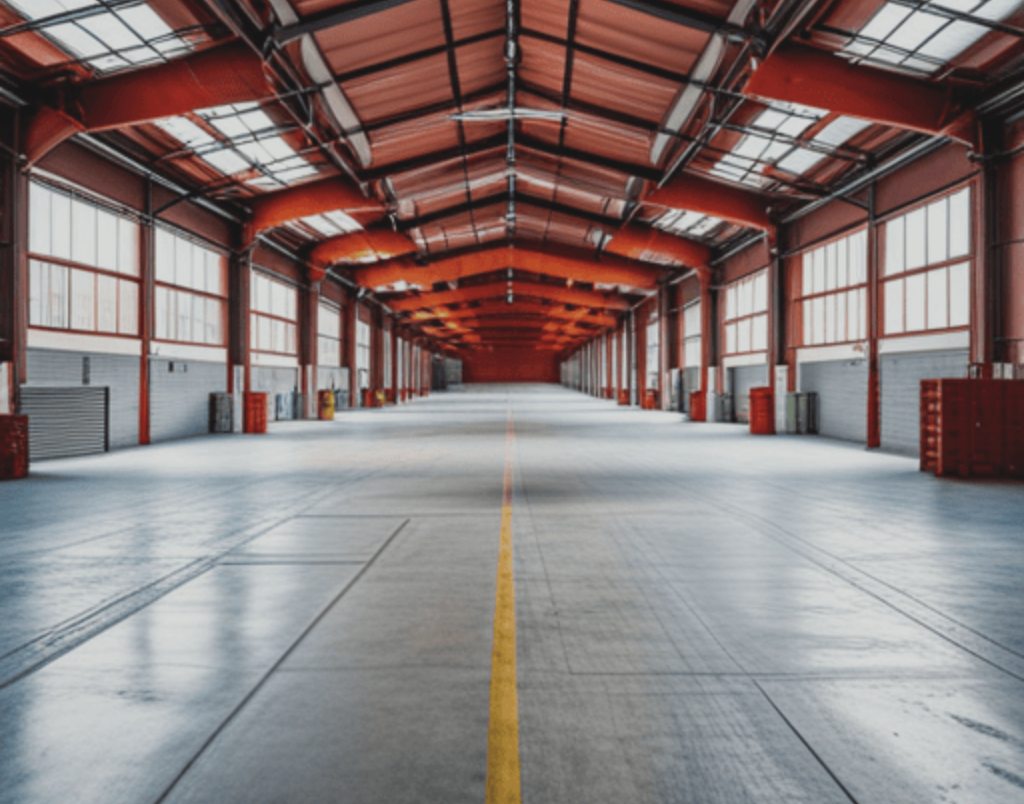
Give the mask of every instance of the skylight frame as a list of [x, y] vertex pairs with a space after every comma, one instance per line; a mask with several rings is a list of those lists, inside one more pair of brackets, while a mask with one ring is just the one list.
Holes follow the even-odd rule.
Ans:
[[7, 34], [24, 31], [33, 31], [45, 37], [69, 57], [69, 63], [86, 65], [101, 75], [167, 61], [192, 51], [195, 37], [203, 32], [201, 25], [179, 30], [172, 29], [145, 0], [2, 0], [5, 4], [26, 19], [26, 24], [7, 30]]
[[835, 157], [851, 160], [858, 158], [850, 155], [847, 143], [873, 124], [868, 121], [846, 116], [839, 116], [826, 123], [824, 127], [810, 138], [805, 134], [831, 115], [827, 110], [775, 101], [771, 103], [746, 127], [731, 127], [745, 134], [729, 152], [716, 151], [720, 155], [710, 171], [712, 176], [762, 189], [774, 182], [789, 184], [794, 183], [779, 176], [765, 176], [765, 169], [771, 168], [793, 177], [800, 177], [812, 170], [826, 158]]
[[[183, 116], [171, 116], [152, 123], [181, 144], [184, 148], [222, 175], [239, 183], [263, 190], [279, 189], [319, 173], [317, 166], [289, 144], [283, 135], [294, 130], [294, 126], [276, 124], [260, 102], [247, 102], [200, 109]], [[245, 178], [234, 178], [244, 173], [256, 174]], [[239, 132], [238, 136], [231, 137], [230, 132]]]
[[[977, 0], [962, 9], [963, 0], [888, 0], [857, 33], [841, 32], [850, 38], [839, 54], [855, 64], [865, 63], [877, 67], [892, 69], [918, 75], [931, 76], [951, 63], [989, 33], [1006, 29], [1000, 23], [1022, 7], [1022, 0]], [[925, 25], [914, 30], [915, 21], [918, 26]]]

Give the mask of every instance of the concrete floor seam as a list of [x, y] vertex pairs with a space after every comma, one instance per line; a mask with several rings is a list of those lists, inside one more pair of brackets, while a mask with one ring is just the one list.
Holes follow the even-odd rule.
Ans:
[[161, 804], [169, 797], [176, 787], [200, 758], [247, 705], [254, 698], [286, 660], [326, 616], [345, 596], [365, 574], [405, 528], [410, 523], [407, 519], [393, 532], [355, 576], [351, 578], [323, 609], [299, 634], [286, 650], [203, 743], [191, 759], [187, 762], [174, 779], [153, 804]]

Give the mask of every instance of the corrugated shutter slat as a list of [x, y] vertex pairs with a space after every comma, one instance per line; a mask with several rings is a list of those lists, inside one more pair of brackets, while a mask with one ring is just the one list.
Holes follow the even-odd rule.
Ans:
[[78, 456], [105, 452], [108, 448], [109, 393], [107, 387], [82, 387], [60, 388], [22, 386], [20, 390], [20, 412], [29, 417], [29, 445], [30, 461], [36, 461], [51, 458]]

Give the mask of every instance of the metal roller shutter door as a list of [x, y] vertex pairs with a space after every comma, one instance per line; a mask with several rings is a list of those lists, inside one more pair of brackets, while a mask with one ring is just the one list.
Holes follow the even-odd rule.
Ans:
[[931, 352], [883, 355], [880, 360], [881, 408], [881, 447], [885, 449], [915, 456], [919, 455], [920, 431], [920, 380], [925, 379], [966, 377], [968, 373], [969, 356], [967, 351], [951, 352]]
[[735, 413], [737, 421], [745, 422], [749, 421], [749, 393], [751, 388], [764, 386], [768, 385], [767, 365], [759, 365], [757, 366], [748, 366], [731, 369], [732, 374], [731, 381], [731, 392], [733, 396]]
[[158, 359], [151, 359], [150, 364], [149, 384], [150, 392], [151, 437], [154, 442], [205, 434], [209, 431], [209, 407], [210, 393], [226, 392], [227, 366], [215, 363]]
[[818, 393], [818, 426], [820, 435], [863, 443], [867, 442], [867, 403], [868, 373], [866, 360], [854, 361], [839, 361], [802, 363], [799, 367], [800, 391]]
[[68, 388], [23, 386], [20, 392], [20, 412], [29, 417], [29, 455], [31, 461], [93, 454], [105, 452], [108, 447], [109, 391], [106, 387], [84, 386]]
[[42, 349], [29, 349], [26, 363], [27, 387], [81, 387], [85, 376], [84, 361], [88, 361], [88, 387], [107, 387], [109, 391], [109, 415], [108, 438], [110, 449], [138, 446], [139, 437], [140, 358], [135, 356], [89, 353]]

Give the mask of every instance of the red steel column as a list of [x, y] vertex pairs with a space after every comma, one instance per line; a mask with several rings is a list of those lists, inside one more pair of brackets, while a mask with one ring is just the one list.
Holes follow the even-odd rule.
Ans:
[[359, 312], [359, 304], [353, 296], [348, 295], [344, 309], [345, 319], [344, 323], [345, 333], [345, 363], [349, 369], [349, 405], [351, 409], [357, 407], [358, 386], [356, 352], [356, 324]]
[[[714, 364], [716, 337], [715, 329], [717, 317], [714, 308], [714, 295], [712, 291], [713, 276], [711, 271], [707, 271], [700, 274], [701, 301], [701, 368], [700, 372], [701, 384], [700, 390], [706, 396], [708, 392], [708, 382], [710, 367]], [[714, 400], [707, 400], [709, 414]]]
[[662, 285], [658, 292], [659, 316], [659, 384], [658, 388], [659, 400], [659, 409], [668, 411], [671, 398], [671, 390], [668, 386], [669, 380], [669, 370], [671, 363], [672, 341], [669, 334], [670, 330], [670, 314], [671, 304], [669, 303], [671, 288]]
[[[240, 390], [247, 393], [251, 390], [251, 282], [252, 278], [251, 249], [246, 249], [242, 254], [231, 259], [229, 282], [228, 314], [229, 336], [228, 391], [234, 393]], [[241, 390], [235, 387], [236, 366], [242, 368], [243, 381]], [[248, 226], [245, 235], [245, 243], [252, 243]]]
[[869, 209], [867, 235], [867, 316], [868, 354], [867, 448], [879, 448], [881, 443], [881, 397], [878, 343], [881, 324], [879, 317], [880, 311], [879, 297], [881, 289], [879, 279], [879, 245], [878, 228], [875, 213], [875, 187], [873, 183], [869, 189]]
[[141, 349], [139, 387], [139, 445], [151, 444], [149, 382], [149, 369], [150, 347], [154, 329], [153, 317], [155, 306], [154, 300], [155, 288], [155, 238], [152, 193], [152, 180], [147, 178], [145, 182], [146, 202], [146, 214], [139, 231], [139, 268], [138, 327]]
[[307, 269], [307, 284], [299, 289], [299, 354], [302, 392], [306, 397], [304, 416], [310, 418], [317, 418], [317, 407], [316, 394], [318, 390], [317, 374], [318, 362], [318, 324], [320, 285], [324, 276], [316, 270]]
[[[0, 222], [7, 242], [0, 246], [0, 362], [9, 363], [6, 393], [11, 414], [17, 411], [20, 386], [26, 382], [26, 370], [29, 297], [27, 245], [28, 241], [28, 179], [18, 168], [13, 155], [0, 152], [0, 159], [4, 160], [1, 174], [6, 187], [4, 194], [10, 199], [10, 203], [0, 206]], [[9, 412], [0, 409], [0, 414]]]

